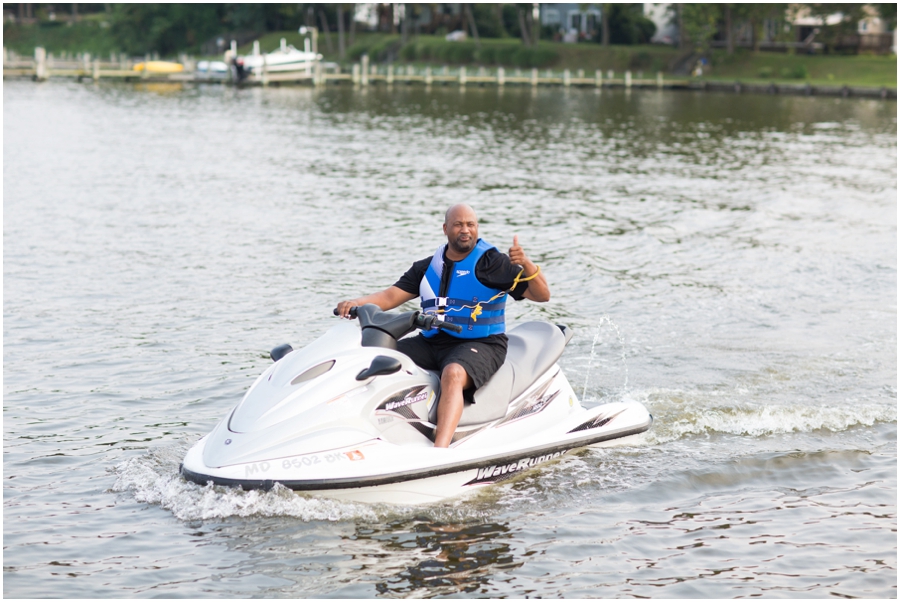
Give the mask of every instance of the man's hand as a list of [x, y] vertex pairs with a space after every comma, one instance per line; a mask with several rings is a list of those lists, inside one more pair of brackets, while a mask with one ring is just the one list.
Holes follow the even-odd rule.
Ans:
[[340, 301], [336, 307], [339, 317], [352, 319], [349, 314], [351, 308], [355, 306], [360, 306], [371, 303], [376, 305], [383, 311], [387, 311], [393, 309], [417, 296], [418, 295], [406, 292], [394, 285], [389, 288], [379, 292], [352, 300]]
[[356, 300], [346, 300], [338, 303], [337, 308], [338, 316], [342, 318], [352, 319], [349, 313], [351, 308], [360, 305]]
[[508, 255], [512, 263], [525, 267], [528, 259], [522, 247], [518, 243], [518, 236], [514, 234], [513, 245], [514, 246], [510, 247]]
[[509, 256], [511, 263], [519, 265], [523, 268], [522, 275], [524, 277], [534, 276], [534, 279], [528, 281], [528, 286], [523, 294], [525, 298], [535, 301], [542, 302], [550, 301], [550, 294], [548, 284], [543, 274], [538, 272], [538, 266], [533, 263], [526, 255], [523, 249], [519, 244], [517, 235], [514, 235], [513, 244], [509, 251]]

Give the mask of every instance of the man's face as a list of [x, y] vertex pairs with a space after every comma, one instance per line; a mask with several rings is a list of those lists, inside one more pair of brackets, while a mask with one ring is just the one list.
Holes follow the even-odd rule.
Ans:
[[463, 209], [459, 209], [451, 212], [443, 226], [444, 233], [447, 237], [449, 246], [455, 253], [466, 254], [473, 249], [478, 239], [478, 227], [477, 218], [474, 212]]

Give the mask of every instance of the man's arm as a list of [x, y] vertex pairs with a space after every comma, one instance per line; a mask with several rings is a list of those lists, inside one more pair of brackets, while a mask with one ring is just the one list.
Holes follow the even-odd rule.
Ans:
[[352, 300], [341, 301], [337, 306], [338, 314], [344, 318], [349, 318], [350, 308], [370, 303], [377, 305], [381, 310], [385, 311], [393, 309], [406, 302], [411, 300], [417, 296], [416, 294], [407, 292], [396, 286], [392, 286], [382, 291]]
[[[524, 269], [521, 276], [523, 279], [533, 275], [538, 271], [538, 267], [527, 257], [523, 249], [518, 243], [518, 236], [514, 235], [513, 245], [509, 250], [509, 258], [512, 263], [522, 266]], [[548, 284], [542, 272], [531, 280], [527, 282], [528, 286], [523, 295], [526, 298], [538, 302], [545, 302], [550, 300], [550, 293]]]

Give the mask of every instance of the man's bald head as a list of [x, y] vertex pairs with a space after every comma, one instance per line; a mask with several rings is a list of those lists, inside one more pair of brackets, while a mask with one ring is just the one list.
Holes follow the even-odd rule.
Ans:
[[466, 256], [475, 246], [478, 240], [478, 221], [477, 216], [473, 208], [466, 204], [458, 204], [449, 208], [445, 214], [445, 222], [443, 226], [443, 230], [448, 239], [449, 255], [451, 259], [458, 260]]
[[466, 217], [472, 217], [477, 225], [477, 215], [474, 210], [469, 204], [461, 203], [450, 207], [445, 213], [445, 225], [450, 224], [451, 220], [451, 217], [456, 217], [460, 212], [466, 215]]

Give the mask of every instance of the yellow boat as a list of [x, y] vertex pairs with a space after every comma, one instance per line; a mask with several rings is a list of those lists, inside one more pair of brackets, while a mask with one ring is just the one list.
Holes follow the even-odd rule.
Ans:
[[132, 70], [139, 71], [145, 71], [152, 73], [175, 73], [184, 71], [184, 66], [180, 63], [165, 61], [149, 61], [147, 62], [141, 62], [134, 65]]

